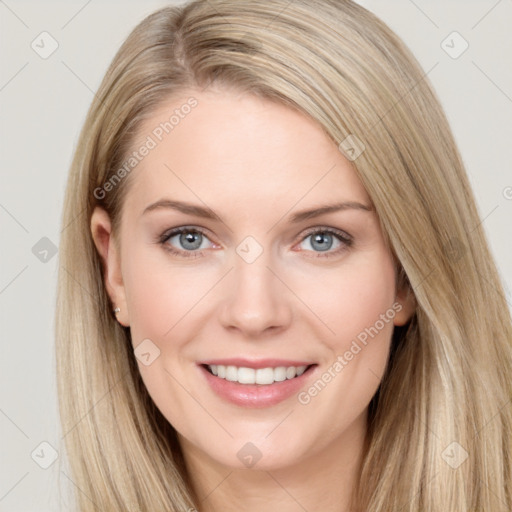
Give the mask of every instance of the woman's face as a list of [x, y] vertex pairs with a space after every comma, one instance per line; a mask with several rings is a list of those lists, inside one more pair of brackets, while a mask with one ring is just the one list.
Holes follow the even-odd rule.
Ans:
[[129, 327], [140, 373], [152, 400], [178, 432], [184, 450], [219, 464], [232, 467], [283, 468], [340, 447], [358, 444], [364, 436], [367, 406], [377, 389], [386, 366], [393, 326], [407, 322], [413, 310], [404, 293], [395, 289], [395, 269], [368, 195], [347, 159], [314, 122], [287, 107], [251, 96], [221, 90], [191, 93], [169, 100], [143, 125], [133, 149], [138, 155], [123, 209], [118, 252], [112, 241], [108, 216], [97, 208], [90, 224], [98, 248], [107, 265], [106, 286], [114, 304], [121, 308], [117, 321]]

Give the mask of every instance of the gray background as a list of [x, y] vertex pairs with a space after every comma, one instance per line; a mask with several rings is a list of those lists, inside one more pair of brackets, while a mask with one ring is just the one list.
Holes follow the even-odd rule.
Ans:
[[[37, 2], [0, 0], [1, 46], [0, 86], [1, 126], [1, 149], [0, 216], [1, 234], [0, 297], [1, 332], [0, 375], [0, 511], [59, 511], [57, 481], [60, 468], [57, 462], [44, 469], [40, 466], [51, 462], [52, 449], [39, 443], [46, 442], [60, 451], [61, 431], [57, 419], [53, 327], [55, 288], [58, 259], [51, 251], [52, 243], [58, 251], [62, 202], [66, 177], [79, 132], [94, 93], [115, 52], [134, 26], [152, 11], [169, 3], [162, 1], [54, 1]], [[512, 0], [451, 1], [403, 0], [388, 1], [369, 0], [360, 2], [388, 23], [413, 51], [433, 83], [447, 114], [460, 149], [477, 199], [480, 215], [507, 290], [508, 304], [512, 304], [511, 294], [512, 272], [510, 220], [512, 216], [512, 58]], [[51, 48], [49, 36], [38, 36], [46, 30], [58, 44], [56, 51], [44, 59], [30, 46], [34, 40], [40, 52]], [[446, 38], [456, 30], [470, 45], [457, 59], [444, 51], [458, 52], [462, 47], [458, 36]], [[66, 483], [63, 493], [74, 486], [65, 467], [62, 480]]]

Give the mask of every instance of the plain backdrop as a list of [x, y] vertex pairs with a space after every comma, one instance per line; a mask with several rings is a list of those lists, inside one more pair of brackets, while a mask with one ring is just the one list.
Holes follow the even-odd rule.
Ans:
[[[57, 413], [54, 353], [54, 308], [61, 212], [65, 182], [78, 135], [93, 96], [115, 52], [134, 26], [151, 12], [170, 3], [156, 0], [115, 2], [94, 0], [37, 2], [8, 0], [0, 2], [1, 46], [0, 86], [1, 138], [0, 222], [1, 230], [0, 299], [1, 331], [0, 374], [0, 511], [16, 512], [68, 510], [60, 504], [56, 480], [61, 469], [55, 462], [45, 469], [55, 455], [65, 461], [64, 453], [53, 453], [52, 448], [59, 449], [61, 433]], [[445, 0], [366, 0], [361, 3], [382, 18], [409, 46], [428, 75], [442, 102], [461, 152], [477, 199], [480, 216], [506, 287], [508, 304], [512, 304], [510, 292], [512, 280], [511, 238], [512, 200], [512, 32], [512, 0], [449, 1]], [[65, 471], [60, 475], [66, 485], [63, 491], [75, 487]]]

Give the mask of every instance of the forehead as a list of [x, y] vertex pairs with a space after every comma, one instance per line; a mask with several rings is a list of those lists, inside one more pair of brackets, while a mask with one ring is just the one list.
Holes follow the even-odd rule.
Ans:
[[289, 208], [300, 200], [302, 205], [328, 200], [357, 200], [368, 203], [369, 199], [352, 166], [316, 121], [287, 106], [248, 94], [220, 90], [204, 92], [189, 91], [167, 99], [139, 128], [132, 150], [136, 151], [143, 146], [150, 147], [133, 170], [132, 183], [126, 200], [132, 210], [141, 212], [148, 203], [166, 196], [205, 202], [213, 209], [227, 207], [226, 200], [237, 205], [239, 214], [244, 215], [244, 207], [250, 208], [257, 204], [267, 207], [282, 205]]

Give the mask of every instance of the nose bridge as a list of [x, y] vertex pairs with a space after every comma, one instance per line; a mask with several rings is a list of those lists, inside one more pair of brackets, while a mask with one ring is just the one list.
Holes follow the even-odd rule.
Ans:
[[225, 327], [235, 327], [249, 335], [256, 335], [272, 327], [276, 328], [285, 326], [291, 321], [291, 305], [288, 300], [285, 288], [270, 269], [274, 267], [272, 254], [270, 250], [266, 250], [250, 236], [237, 246], [233, 261], [234, 267], [229, 280], [227, 298], [223, 305], [221, 315], [221, 321]]

